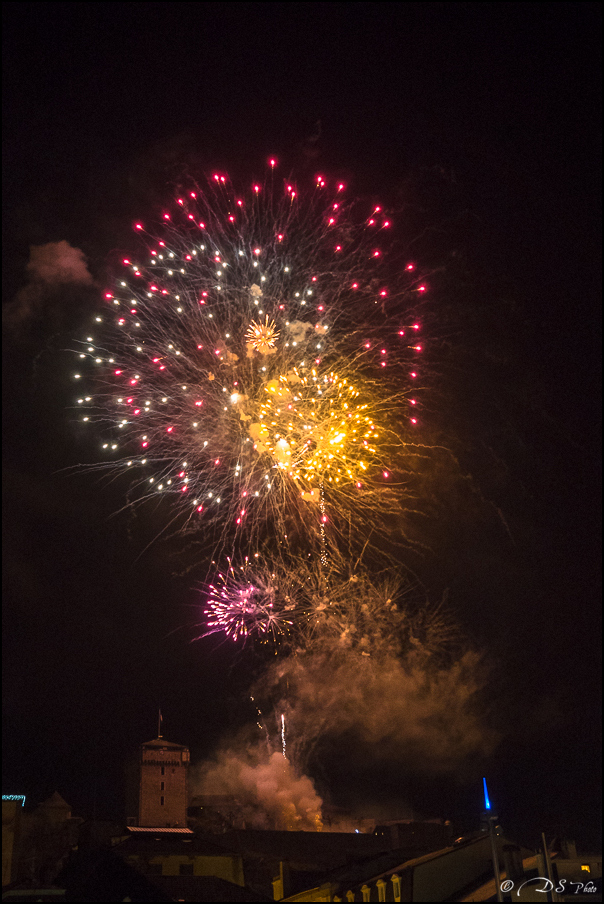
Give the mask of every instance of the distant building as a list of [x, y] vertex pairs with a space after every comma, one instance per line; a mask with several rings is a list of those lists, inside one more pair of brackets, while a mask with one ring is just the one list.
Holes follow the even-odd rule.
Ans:
[[[216, 842], [230, 851], [242, 853], [246, 884], [272, 894], [274, 900], [288, 899], [310, 901], [337, 900], [325, 896], [324, 883], [338, 882], [341, 875], [348, 891], [355, 883], [360, 885], [372, 877], [377, 877], [410, 859], [439, 849], [438, 839], [435, 845], [432, 833], [434, 825], [415, 823], [415, 833], [410, 830], [402, 848], [392, 851], [390, 833], [385, 836], [351, 832], [332, 832], [249, 830], [231, 831], [216, 837]], [[359, 893], [358, 901], [363, 900]]]
[[132, 764], [128, 772], [127, 791], [127, 823], [131, 826], [163, 828], [187, 828], [188, 785], [187, 776], [190, 759], [189, 749], [185, 746], [166, 741], [162, 736], [141, 745], [136, 762]]
[[129, 837], [113, 847], [112, 851], [132, 867], [148, 877], [162, 876], [167, 877], [202, 876], [219, 878], [239, 886], [244, 887], [244, 874], [242, 857], [207, 838], [196, 836], [191, 830], [181, 829], [143, 831], [142, 826], [129, 829]]
[[374, 836], [384, 838], [384, 849], [405, 849], [418, 855], [441, 849], [449, 845], [453, 840], [453, 831], [449, 821], [437, 819], [422, 821], [416, 821], [408, 819], [386, 821], [376, 825], [373, 832]]
[[16, 878], [17, 856], [21, 834], [22, 816], [23, 806], [25, 802], [25, 796], [19, 795], [2, 795], [2, 887], [11, 884]]
[[169, 895], [169, 900], [192, 901], [271, 901], [270, 881], [266, 883], [269, 887], [268, 894], [245, 886], [243, 858], [241, 854], [215, 842], [212, 838], [197, 835], [190, 830], [177, 828], [163, 829], [139, 827], [128, 827], [128, 838], [113, 846], [111, 854], [121, 859], [128, 868], [143, 876], [158, 889]]
[[556, 850], [549, 855], [552, 859], [553, 875], [558, 883], [563, 879], [571, 894], [575, 892], [571, 885], [580, 882], [586, 883], [590, 881], [599, 883], [601, 893], [602, 867], [602, 852], [578, 854], [575, 842], [570, 840], [561, 840], [558, 844], [554, 844]]
[[24, 797], [19, 801], [3, 798], [3, 885], [19, 882], [29, 882], [38, 885], [53, 882], [73, 848], [77, 846], [81, 819], [72, 817], [71, 808], [57, 791], [49, 798], [34, 809], [23, 810]]
[[486, 833], [481, 833], [464, 843], [450, 846], [409, 860], [401, 858], [402, 850], [389, 852], [373, 859], [358, 860], [323, 876], [322, 881], [297, 890], [292, 873], [282, 867], [273, 887], [275, 900], [303, 902], [374, 902], [453, 901], [464, 900], [465, 890], [492, 875], [490, 839]]

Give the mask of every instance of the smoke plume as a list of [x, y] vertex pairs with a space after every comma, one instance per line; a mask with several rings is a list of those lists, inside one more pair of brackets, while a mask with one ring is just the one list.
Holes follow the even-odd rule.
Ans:
[[66, 240], [30, 247], [30, 257], [26, 268], [28, 282], [5, 308], [3, 318], [6, 324], [14, 329], [24, 328], [47, 313], [47, 307], [61, 304], [54, 296], [56, 290], [67, 287], [92, 287], [94, 282], [87, 266], [85, 255], [80, 249], [72, 247]]
[[394, 761], [416, 772], [449, 772], [469, 758], [489, 754], [498, 738], [485, 726], [479, 700], [487, 676], [478, 653], [469, 650], [449, 664], [436, 664], [420, 649], [401, 660], [388, 652], [376, 658], [360, 651], [307, 652], [276, 664], [263, 679], [264, 689], [285, 713], [289, 731], [289, 749], [296, 762], [307, 764], [321, 745], [343, 738], [361, 749], [375, 762]]
[[[407, 582], [390, 576], [380, 583], [360, 568], [352, 575], [340, 561], [328, 575], [318, 575], [301, 562], [288, 586], [305, 618], [304, 627], [288, 654], [273, 660], [251, 691], [260, 719], [256, 733], [223, 750], [214, 762], [200, 768], [200, 782], [205, 794], [235, 797], [247, 824], [267, 827], [316, 829], [322, 803], [306, 773], [314, 774], [330, 749], [347, 750], [348, 757], [374, 771], [379, 764], [395, 763], [409, 774], [448, 774], [493, 751], [499, 737], [488, 726], [481, 700], [489, 676], [481, 653], [471, 647], [453, 621], [444, 601], [436, 606], [417, 598]], [[278, 726], [285, 724], [287, 761], [283, 756]]]
[[310, 778], [297, 773], [292, 764], [281, 752], [269, 753], [259, 745], [244, 751], [225, 750], [219, 753], [216, 759], [193, 769], [191, 773], [191, 789], [194, 797], [229, 799], [230, 803], [222, 804], [231, 812], [236, 809], [238, 822], [249, 828], [292, 830], [321, 830], [321, 801]]

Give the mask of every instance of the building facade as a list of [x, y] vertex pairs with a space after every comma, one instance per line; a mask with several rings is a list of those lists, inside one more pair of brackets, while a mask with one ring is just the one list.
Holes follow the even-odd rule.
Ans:
[[131, 778], [134, 793], [129, 794], [129, 811], [127, 815], [129, 824], [144, 827], [171, 828], [187, 828], [189, 748], [171, 742], [159, 737], [142, 745]]

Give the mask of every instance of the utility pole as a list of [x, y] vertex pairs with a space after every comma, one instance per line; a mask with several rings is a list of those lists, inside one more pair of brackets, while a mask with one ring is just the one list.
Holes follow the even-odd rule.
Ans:
[[501, 884], [496, 837], [496, 825], [498, 818], [492, 811], [491, 804], [488, 795], [486, 778], [483, 778], [484, 802], [484, 816], [488, 823], [494, 875], [496, 887], [497, 902], [503, 902], [503, 895], [501, 889]]
[[556, 885], [553, 874], [551, 859], [548, 850], [544, 832], [541, 836], [543, 848], [543, 856], [547, 874], [547, 877], [551, 884], [551, 888], [547, 895], [547, 900], [554, 902], [560, 900], [554, 889]]

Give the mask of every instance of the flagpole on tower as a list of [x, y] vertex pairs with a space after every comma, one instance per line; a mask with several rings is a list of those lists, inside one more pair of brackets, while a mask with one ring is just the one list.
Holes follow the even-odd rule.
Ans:
[[162, 738], [162, 725], [163, 719], [161, 713], [161, 709], [158, 709], [158, 738]]

